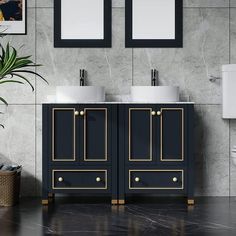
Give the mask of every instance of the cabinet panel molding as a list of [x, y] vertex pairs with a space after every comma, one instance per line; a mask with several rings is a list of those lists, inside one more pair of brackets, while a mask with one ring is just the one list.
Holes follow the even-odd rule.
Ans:
[[[184, 131], [185, 133], [184, 126], [185, 125], [184, 118], [184, 108], [183, 108], [164, 107], [166, 108], [161, 108], [160, 123], [160, 161], [165, 162], [163, 161], [169, 162], [184, 161]], [[164, 153], [167, 152], [167, 154]]]
[[53, 169], [52, 172], [52, 189], [85, 189], [83, 190], [90, 189], [102, 189], [107, 190], [108, 186], [107, 170], [95, 169], [64, 169]]
[[[129, 120], [128, 127], [129, 131], [128, 138], [129, 141], [128, 146], [128, 157], [129, 161], [135, 162], [152, 161], [153, 159], [153, 153], [152, 149], [153, 145], [153, 123], [152, 108], [129, 108]], [[145, 153], [146, 151], [146, 157], [144, 153]]]
[[53, 108], [52, 111], [52, 148], [51, 153], [52, 157], [52, 161], [75, 161], [76, 159], [75, 149], [76, 143], [76, 134], [75, 128], [76, 130], [75, 113], [75, 108]]
[[182, 169], [129, 169], [129, 179], [128, 181], [129, 185], [129, 189], [138, 190], [148, 190], [146, 189], [155, 190], [173, 190], [178, 189], [183, 190], [184, 188], [184, 170]]
[[83, 136], [84, 142], [84, 161], [108, 161], [108, 114], [107, 108], [84, 108], [84, 132]]

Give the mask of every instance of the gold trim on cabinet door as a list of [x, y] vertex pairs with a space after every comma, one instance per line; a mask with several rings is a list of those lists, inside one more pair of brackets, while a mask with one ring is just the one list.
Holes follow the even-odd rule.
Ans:
[[[182, 108], [161, 108], [160, 125], [160, 161], [166, 162], [179, 161], [184, 161], [184, 109]], [[174, 110], [179, 111], [179, 109], [182, 113], [182, 150], [181, 159], [170, 158], [168, 159], [163, 157], [163, 110]]]
[[[76, 153], [75, 146], [76, 146], [75, 143], [76, 143], [75, 138], [76, 140], [75, 128], [76, 124], [75, 119], [75, 108], [53, 108], [52, 111], [52, 160], [53, 162], [60, 161], [68, 161], [68, 162], [72, 161], [76, 161], [76, 156], [75, 151]], [[54, 121], [55, 111], [61, 111], [69, 110], [73, 111], [74, 116], [73, 119], [73, 128], [74, 126], [73, 137], [74, 140], [73, 145], [73, 159], [71, 158], [67, 158], [65, 157], [61, 159], [57, 159], [55, 156], [55, 140], [54, 142], [55, 136], [55, 130], [54, 126], [55, 122]]]
[[[87, 190], [92, 189], [102, 189], [106, 190], [108, 189], [107, 182], [107, 170], [101, 169], [88, 169], [84, 170], [72, 169], [74, 170], [68, 169], [53, 169], [52, 172], [52, 189], [89, 189]], [[93, 188], [89, 187], [55, 187], [55, 178], [54, 173], [57, 172], [104, 172], [105, 174], [105, 186], [103, 187], [91, 187]]]
[[[108, 130], [107, 128], [108, 124], [107, 113], [107, 108], [84, 108], [84, 161], [92, 162], [93, 160], [94, 162], [107, 161], [108, 159], [108, 152], [107, 150], [108, 146], [107, 142], [108, 144], [107, 134]], [[105, 158], [93, 159], [89, 159], [86, 154], [87, 154], [87, 150], [86, 143], [87, 142], [86, 135], [86, 119], [87, 111], [89, 111], [90, 110], [104, 110], [105, 112]]]
[[[128, 157], [129, 161], [139, 162], [146, 161], [152, 161], [152, 141], [153, 143], [152, 136], [152, 121], [153, 117], [152, 112], [152, 108], [129, 108], [129, 142], [128, 146], [129, 150]], [[132, 110], [138, 110], [145, 111], [145, 110], [150, 112], [150, 157], [145, 159], [136, 159], [131, 157], [131, 114]]]
[[[147, 189], [160, 190], [171, 190], [176, 189], [183, 190], [184, 188], [184, 170], [182, 169], [161, 169], [163, 170], [157, 169], [131, 169], [133, 170], [129, 170], [129, 189], [138, 189], [143, 190]], [[180, 187], [131, 187], [131, 172], [181, 172], [182, 176], [182, 186]]]

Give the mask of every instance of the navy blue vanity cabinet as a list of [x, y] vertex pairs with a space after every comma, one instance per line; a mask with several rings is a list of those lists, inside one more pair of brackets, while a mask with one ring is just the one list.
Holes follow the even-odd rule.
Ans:
[[117, 136], [117, 110], [116, 106], [101, 104], [72, 104], [68, 105], [52, 104], [45, 104], [43, 107], [43, 203], [48, 204], [48, 196], [52, 196], [56, 193], [82, 193], [110, 195], [114, 204], [117, 202]]
[[180, 104], [134, 104], [130, 105], [123, 105], [119, 112], [120, 122], [120, 126], [125, 128], [119, 130], [124, 138], [124, 142], [120, 139], [119, 170], [119, 202], [124, 204], [126, 195], [133, 194], [137, 194], [154, 193], [164, 195], [170, 194], [179, 195], [187, 195], [189, 204], [194, 204], [193, 195], [193, 167], [194, 163], [193, 156], [193, 105], [189, 104], [184, 105]]
[[193, 194], [194, 185], [193, 134], [194, 108], [192, 104], [114, 104], [43, 104], [43, 203], [48, 204], [48, 197], [58, 193], [66, 193], [101, 194], [111, 196], [112, 204], [125, 204], [125, 196], [132, 195], [152, 194], [163, 195], [176, 195], [187, 196], [189, 205], [194, 203]]

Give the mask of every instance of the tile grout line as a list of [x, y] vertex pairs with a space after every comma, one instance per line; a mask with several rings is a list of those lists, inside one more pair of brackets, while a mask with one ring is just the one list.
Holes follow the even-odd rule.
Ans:
[[[38, 194], [37, 191], [37, 104], [36, 106], [37, 100], [37, 79], [35, 74], [35, 106], [34, 104], [35, 110], [35, 196], [39, 195]], [[37, 6], [37, 1], [35, 1], [35, 62], [37, 65], [37, 52], [36, 48], [37, 44]], [[37, 72], [37, 68], [35, 68], [36, 73]]]
[[231, 196], [231, 164], [230, 163], [231, 163], [230, 159], [231, 161], [231, 157], [230, 153], [232, 153], [230, 151], [231, 147], [230, 149], [231, 145], [231, 120], [229, 120], [229, 197]]
[[[229, 120], [229, 199], [231, 195], [231, 157], [230, 153], [232, 152], [230, 152], [231, 146], [231, 120]], [[229, 65], [231, 62], [231, 0], [229, 0]]]
[[231, 0], [229, 0], [229, 65], [231, 62], [231, 9], [230, 4], [231, 6]]
[[133, 64], [134, 66], [133, 59], [134, 61], [133, 52], [134, 49], [132, 47], [132, 63], [131, 64], [132, 68], [131, 72], [132, 74], [132, 79], [131, 84], [133, 87], [134, 83], [134, 68]]

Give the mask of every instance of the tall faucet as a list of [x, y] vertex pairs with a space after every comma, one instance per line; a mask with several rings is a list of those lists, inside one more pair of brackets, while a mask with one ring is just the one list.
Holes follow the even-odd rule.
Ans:
[[80, 86], [85, 86], [85, 82], [86, 72], [84, 69], [80, 69]]
[[152, 69], [151, 72], [151, 86], [157, 86], [158, 81], [159, 73], [156, 69]]

